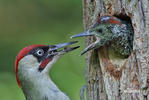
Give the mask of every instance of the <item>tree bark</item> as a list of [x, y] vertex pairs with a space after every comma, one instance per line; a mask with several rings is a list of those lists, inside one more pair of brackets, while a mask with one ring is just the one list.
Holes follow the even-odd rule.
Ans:
[[[147, 0], [83, 0], [84, 8], [84, 26], [86, 30], [92, 25], [94, 24], [96, 20], [99, 15], [105, 15], [107, 14], [119, 16], [121, 17], [126, 16], [130, 17], [134, 31], [133, 51], [131, 55], [127, 58], [125, 59], [120, 57], [116, 57], [109, 48], [105, 46], [87, 53], [86, 58], [87, 67], [86, 68], [85, 74], [87, 85], [87, 100], [149, 100], [149, 1]], [[95, 40], [91, 37], [87, 37], [89, 38], [86, 38], [86, 45], [88, 45]]]

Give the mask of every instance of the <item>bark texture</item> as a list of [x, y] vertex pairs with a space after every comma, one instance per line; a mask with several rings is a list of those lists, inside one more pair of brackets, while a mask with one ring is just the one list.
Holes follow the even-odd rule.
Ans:
[[[130, 17], [134, 30], [134, 34], [133, 51], [131, 55], [127, 58], [126, 59], [119, 57], [118, 57], [112, 53], [112, 51], [105, 46], [96, 50], [87, 53], [86, 59], [87, 65], [85, 74], [86, 78], [87, 86], [87, 99], [90, 100], [149, 100], [149, 1], [147, 0], [83, 0], [84, 8], [84, 21], [85, 29], [87, 30], [96, 20], [99, 14], [100, 15], [107, 15], [105, 14], [115, 15], [121, 17], [126, 16]], [[87, 45], [94, 41], [94, 38], [90, 37], [86, 38], [86, 45]]]

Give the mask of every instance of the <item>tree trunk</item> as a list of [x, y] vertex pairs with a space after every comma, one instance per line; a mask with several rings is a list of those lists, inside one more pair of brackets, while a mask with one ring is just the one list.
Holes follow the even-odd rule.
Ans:
[[[83, 0], [84, 8], [84, 21], [85, 29], [87, 30], [94, 23], [99, 15], [104, 15], [108, 14], [120, 17], [129, 17], [131, 20], [134, 31], [133, 51], [131, 55], [127, 58], [116, 57], [116, 56], [111, 53], [112, 51], [105, 46], [103, 47], [87, 53], [86, 59], [87, 65], [85, 74], [87, 85], [87, 99], [90, 100], [149, 100], [149, 1], [147, 0]], [[90, 37], [89, 37], [87, 38], [86, 39], [86, 45], [87, 45], [94, 41], [94, 38]]]

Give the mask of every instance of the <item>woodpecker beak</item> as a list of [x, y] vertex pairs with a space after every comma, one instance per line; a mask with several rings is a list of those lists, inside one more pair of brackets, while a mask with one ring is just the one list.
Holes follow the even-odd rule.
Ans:
[[84, 32], [71, 36], [70, 38], [82, 37], [87, 36], [93, 36], [95, 34], [90, 33], [89, 30]]
[[39, 67], [39, 71], [42, 71], [51, 60], [52, 59], [55, 57], [58, 58], [66, 53], [76, 49], [80, 47], [81, 46], [71, 47], [67, 47], [70, 45], [77, 43], [77, 41], [75, 41], [71, 42], [65, 43], [53, 45], [49, 45], [49, 49], [48, 49], [46, 57], [44, 57], [42, 62]]
[[[79, 41], [71, 41], [73, 42], [64, 43], [53, 45], [51, 46], [50, 44], [50, 48], [48, 52], [49, 52], [49, 56], [62, 55], [66, 53], [76, 49], [80, 47], [81, 46], [69, 47], [68, 46], [76, 43]], [[62, 48], [63, 48], [63, 49], [62, 50]]]
[[[81, 33], [71, 36], [71, 38], [81, 37], [92, 36], [96, 36], [96, 32], [95, 34], [94, 31], [91, 30], [87, 30], [87, 31]], [[91, 44], [82, 51], [81, 54], [82, 55], [89, 51], [93, 49], [96, 49], [97, 46], [99, 41], [101, 40], [97, 37], [96, 37], [96, 41], [95, 42]], [[91, 32], [89, 31], [93, 31]]]

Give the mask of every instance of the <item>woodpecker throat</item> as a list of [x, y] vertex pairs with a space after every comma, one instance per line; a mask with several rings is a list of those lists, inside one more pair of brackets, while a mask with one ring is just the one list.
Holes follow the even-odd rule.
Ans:
[[99, 48], [105, 45], [109, 45], [107, 46], [112, 49], [119, 55], [121, 55], [125, 57], [128, 57], [131, 53], [133, 49], [133, 32], [134, 34], [133, 28], [130, 22], [122, 20], [119, 19], [113, 16], [105, 15], [106, 16], [101, 16], [97, 21], [90, 29], [85, 32], [78, 34], [72, 36], [71, 38], [87, 36], [94, 36], [96, 37], [96, 41], [88, 46], [88, 47], [83, 50], [81, 54], [82, 55], [87, 52], [91, 50]]

